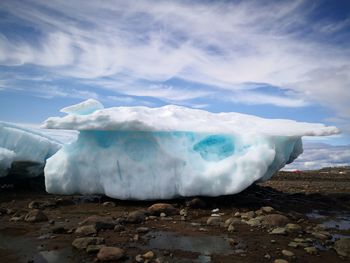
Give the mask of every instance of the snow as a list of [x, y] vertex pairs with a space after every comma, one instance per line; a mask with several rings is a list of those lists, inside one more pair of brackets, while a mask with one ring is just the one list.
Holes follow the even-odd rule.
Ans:
[[[320, 124], [301, 123], [289, 120], [272, 120], [236, 113], [212, 113], [200, 110], [171, 105], [158, 108], [138, 107], [117, 107], [93, 110], [90, 114], [78, 115], [76, 110], [63, 117], [51, 117], [43, 123], [44, 128], [80, 130], [77, 140], [62, 147], [58, 152], [48, 159], [45, 168], [45, 178], [46, 188], [49, 193], [64, 194], [80, 193], [85, 194], [105, 194], [111, 197], [123, 199], [163, 199], [184, 196], [204, 195], [213, 196], [238, 193], [257, 181], [267, 180], [287, 163], [291, 163], [303, 151], [301, 137], [305, 135], [327, 135], [339, 133], [338, 129]], [[73, 106], [68, 108], [80, 108]]]
[[[59, 142], [36, 131], [8, 123], [0, 122], [0, 177], [6, 176], [13, 162], [19, 161], [36, 163], [40, 164], [44, 164], [47, 158], [51, 156], [58, 151], [61, 146]], [[33, 176], [32, 171], [30, 176]]]
[[87, 100], [82, 102], [78, 104], [67, 107], [60, 110], [61, 112], [69, 114], [80, 115], [85, 115], [90, 114], [97, 110], [103, 109], [105, 107], [98, 101], [93, 99], [89, 99]]

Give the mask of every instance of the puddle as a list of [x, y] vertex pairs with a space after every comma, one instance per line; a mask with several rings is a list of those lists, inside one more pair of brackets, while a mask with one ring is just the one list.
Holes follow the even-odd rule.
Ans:
[[73, 252], [71, 248], [67, 248], [49, 251], [39, 251], [38, 248], [40, 243], [36, 241], [36, 238], [22, 235], [18, 235], [15, 229], [12, 232], [11, 229], [0, 229], [0, 249], [10, 252], [14, 256], [18, 257], [18, 262], [24, 262], [26, 263], [31, 261], [37, 263], [51, 263], [72, 262]]
[[344, 213], [332, 211], [326, 211], [314, 210], [310, 213], [307, 213], [306, 216], [311, 219], [316, 219], [314, 220], [320, 221], [320, 223], [328, 229], [349, 230], [350, 230], [350, 214], [348, 213]]
[[[162, 231], [158, 232], [153, 232], [146, 235], [149, 239], [148, 247], [152, 249], [177, 250], [192, 252], [200, 254], [195, 262], [211, 262], [211, 254], [223, 254], [227, 255], [236, 254], [236, 250], [231, 247], [226, 237], [220, 236], [184, 236], [180, 235], [170, 232], [165, 232]], [[242, 251], [242, 247], [245, 245], [241, 243], [236, 246], [236, 248], [241, 248], [237, 250]]]

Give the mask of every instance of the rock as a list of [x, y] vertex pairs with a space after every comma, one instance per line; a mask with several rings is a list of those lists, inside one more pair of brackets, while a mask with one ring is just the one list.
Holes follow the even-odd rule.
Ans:
[[105, 202], [101, 204], [103, 205], [101, 206], [110, 207], [115, 207], [116, 206], [114, 202]]
[[213, 209], [211, 212], [213, 213], [217, 213], [221, 210], [218, 208]]
[[350, 257], [350, 238], [341, 238], [335, 242], [334, 247], [334, 248], [339, 255], [342, 256], [346, 257]]
[[135, 257], [135, 261], [138, 263], [140, 263], [144, 262], [144, 260], [142, 256], [143, 255], [138, 254], [140, 255], [138, 255]]
[[136, 230], [136, 232], [141, 233], [145, 233], [149, 232], [149, 228], [147, 227], [138, 227]]
[[79, 236], [86, 236], [93, 235], [97, 233], [96, 227], [93, 225], [88, 225], [79, 227], [75, 230], [75, 233]]
[[318, 251], [316, 247], [311, 246], [309, 247], [305, 247], [304, 249], [308, 254], [315, 255], [319, 252]]
[[57, 204], [56, 201], [52, 201], [50, 200], [48, 201], [42, 202], [36, 201], [32, 201], [28, 204], [28, 208], [31, 209], [43, 209], [47, 207], [56, 207]]
[[90, 254], [94, 254], [98, 253], [101, 248], [105, 246], [106, 245], [88, 245], [86, 249], [86, 252]]
[[160, 212], [160, 217], [166, 217], [167, 215], [166, 214], [162, 212], [161, 214]]
[[329, 232], [325, 231], [317, 231], [319, 232], [315, 232], [311, 233], [311, 235], [318, 239], [322, 240], [326, 240], [331, 238], [331, 236]]
[[227, 230], [230, 232], [234, 232], [235, 230], [235, 228], [233, 224], [229, 225], [229, 226]]
[[155, 255], [153, 251], [149, 251], [147, 252], [141, 256], [145, 259], [149, 259], [148, 260], [152, 259]]
[[274, 208], [270, 206], [263, 206], [265, 207], [261, 207], [261, 210], [265, 213], [270, 213], [274, 211]]
[[48, 221], [48, 220], [47, 216], [40, 210], [38, 209], [34, 209], [28, 213], [25, 217], [25, 221], [30, 222], [39, 222]]
[[288, 246], [294, 248], [296, 248], [300, 245], [296, 242], [292, 241], [288, 244]]
[[272, 262], [275, 263], [290, 263], [286, 260], [282, 259], [276, 259]]
[[102, 247], [99, 251], [97, 255], [98, 260], [102, 261], [115, 261], [120, 259], [125, 256], [125, 252], [123, 249], [116, 247]]
[[288, 250], [282, 250], [282, 254], [288, 257], [293, 257], [294, 255], [294, 253]]
[[75, 205], [74, 199], [73, 201], [71, 197], [63, 197], [61, 198], [56, 198], [56, 200], [55, 201], [57, 206], [62, 206]]
[[6, 208], [4, 208], [0, 207], [0, 215], [6, 215], [8, 212]]
[[24, 220], [25, 216], [14, 216], [12, 217], [11, 217], [9, 221], [12, 222], [19, 222]]
[[300, 225], [291, 223], [289, 223], [284, 227], [286, 227], [286, 231], [289, 233], [297, 233], [301, 231], [302, 229]]
[[31, 209], [42, 209], [43, 207], [41, 202], [36, 201], [32, 201], [28, 204], [28, 208]]
[[274, 228], [269, 234], [274, 235], [285, 235], [286, 233], [286, 229], [283, 227], [276, 227], [278, 228]]
[[81, 223], [80, 221], [79, 225], [94, 225], [97, 231], [109, 229], [114, 229], [114, 227], [116, 224], [116, 222], [110, 217], [104, 217], [95, 215], [85, 218]]
[[226, 220], [224, 224], [224, 226], [225, 228], [232, 224], [233, 225], [237, 224], [241, 224], [241, 220], [240, 220], [236, 218], [230, 218]]
[[255, 211], [255, 214], [258, 215], [263, 215], [263, 211], [260, 209], [259, 209]]
[[114, 222], [96, 222], [95, 226], [97, 231], [104, 230], [111, 230], [115, 228], [116, 223]]
[[217, 226], [223, 223], [222, 218], [220, 217], [209, 217], [207, 221], [207, 225], [210, 225]]
[[84, 237], [82, 238], [78, 238], [73, 241], [72, 246], [80, 250], [85, 249], [90, 245], [100, 245], [104, 243], [104, 238], [96, 237]]
[[155, 259], [154, 262], [157, 263], [165, 263], [169, 261], [166, 261], [163, 257], [159, 257]]
[[59, 226], [58, 227], [54, 227], [52, 230], [52, 233], [55, 234], [63, 234], [67, 233], [67, 229], [63, 228], [65, 227]]
[[180, 215], [186, 217], [187, 217], [188, 213], [187, 209], [181, 209], [180, 211]]
[[245, 221], [245, 223], [253, 227], [256, 227], [261, 225], [261, 221], [260, 220], [256, 218], [251, 218], [253, 219], [249, 219], [248, 221]]
[[206, 207], [206, 203], [201, 199], [197, 197], [191, 200], [187, 202], [186, 201], [186, 206], [190, 207], [191, 208], [204, 208]]
[[262, 219], [262, 224], [268, 226], [285, 226], [289, 221], [289, 220], [286, 216], [278, 214], [271, 214], [264, 216]]
[[134, 211], [128, 214], [126, 221], [129, 223], [140, 223], [144, 221], [148, 213], [147, 211], [141, 210], [136, 210], [138, 211]]
[[178, 208], [177, 210], [173, 205], [165, 203], [156, 203], [149, 207], [148, 210], [152, 215], [161, 215], [159, 214], [164, 213], [167, 215], [175, 215], [179, 214]]
[[253, 211], [248, 211], [250, 212], [242, 213], [240, 215], [242, 219], [247, 219], [248, 219], [248, 220], [253, 218], [254, 216], [255, 218], [255, 212]]
[[228, 238], [227, 240], [229, 244], [233, 247], [239, 243], [238, 241], [232, 238]]
[[125, 230], [125, 227], [123, 225], [117, 224], [116, 226], [115, 224], [114, 231], [116, 232], [120, 232]]

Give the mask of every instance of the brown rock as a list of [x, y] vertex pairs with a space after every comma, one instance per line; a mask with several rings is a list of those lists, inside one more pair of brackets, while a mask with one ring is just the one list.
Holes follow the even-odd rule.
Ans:
[[86, 237], [82, 238], [78, 238], [73, 241], [72, 246], [76, 248], [77, 249], [82, 250], [80, 249], [85, 249], [90, 245], [100, 245], [104, 243], [104, 239], [99, 237]]
[[148, 213], [147, 211], [141, 210], [136, 210], [138, 211], [134, 211], [128, 214], [126, 221], [129, 223], [140, 223], [144, 221]]
[[152, 215], [161, 215], [159, 214], [164, 213], [167, 215], [175, 215], [179, 214], [179, 213], [178, 209], [177, 209], [170, 204], [164, 203], [156, 203], [149, 207], [148, 210]]
[[151, 259], [155, 256], [153, 251], [149, 251], [147, 252], [143, 255], [141, 256], [145, 259]]
[[206, 203], [201, 199], [197, 197], [187, 202], [186, 203], [187, 206], [191, 208], [204, 208], [206, 207]]
[[95, 225], [88, 225], [84, 226], [78, 227], [75, 231], [76, 234], [80, 236], [87, 236], [96, 234], [97, 232]]
[[94, 225], [97, 231], [99, 231], [103, 229], [114, 229], [116, 222], [110, 217], [103, 217], [95, 215], [88, 217], [78, 224], [83, 226], [88, 225]]
[[28, 213], [25, 217], [25, 221], [30, 222], [39, 222], [48, 221], [48, 220], [47, 216], [40, 210], [38, 209], [34, 209]]
[[276, 259], [272, 262], [275, 263], [290, 263], [286, 260], [282, 259]]
[[212, 225], [217, 226], [222, 224], [223, 222], [221, 217], [217, 216], [213, 217], [215, 216], [212, 216], [208, 218], [207, 221], [207, 225]]
[[350, 238], [341, 238], [335, 242], [334, 248], [339, 255], [346, 257], [350, 257]]
[[99, 251], [97, 255], [98, 260], [103, 261], [115, 261], [120, 259], [125, 255], [125, 251], [123, 249], [116, 247], [102, 247]]
[[271, 214], [264, 216], [262, 219], [262, 223], [263, 225], [272, 226], [285, 226], [289, 221], [289, 220], [286, 216], [278, 214]]
[[105, 246], [106, 245], [88, 245], [86, 249], [86, 252], [90, 254], [94, 254], [98, 253], [101, 248]]

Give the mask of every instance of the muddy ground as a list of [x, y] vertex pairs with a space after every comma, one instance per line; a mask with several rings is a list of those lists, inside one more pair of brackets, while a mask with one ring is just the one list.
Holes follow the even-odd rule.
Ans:
[[[104, 261], [103, 254], [97, 252], [101, 246], [123, 248], [123, 252], [113, 254], [118, 262], [286, 262], [274, 260], [283, 259], [289, 262], [350, 262], [350, 258], [346, 256], [350, 248], [339, 248], [337, 240], [350, 237], [350, 174], [318, 172], [290, 173], [279, 172], [268, 182], [253, 186], [241, 193], [236, 195], [211, 198], [205, 197], [143, 202], [114, 200], [104, 196], [67, 196], [49, 195], [42, 190], [41, 181], [14, 186], [8, 185], [0, 188], [0, 262], [89, 262]], [[86, 242], [101, 243], [100, 246], [86, 246]], [[147, 209], [155, 203], [168, 203], [153, 208]]]

